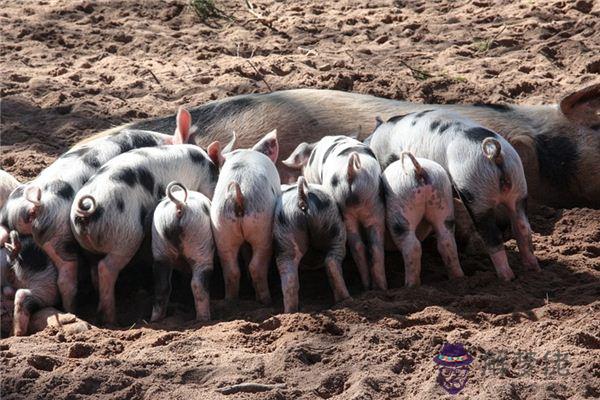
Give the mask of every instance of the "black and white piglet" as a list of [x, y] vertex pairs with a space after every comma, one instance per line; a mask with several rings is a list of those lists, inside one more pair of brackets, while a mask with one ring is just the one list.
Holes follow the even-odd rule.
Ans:
[[[402, 252], [405, 269], [405, 286], [416, 286], [420, 284], [421, 261], [421, 245], [416, 233], [417, 227], [424, 220], [433, 226], [436, 236], [438, 249], [449, 272], [450, 277], [455, 278], [464, 276], [459, 262], [456, 243], [454, 237], [454, 208], [451, 183], [445, 170], [437, 163], [430, 160], [414, 157], [410, 152], [402, 152], [399, 160], [392, 163], [384, 171], [382, 177], [385, 190], [386, 214], [386, 221], [388, 229], [397, 248]], [[406, 162], [407, 157], [411, 162]]]
[[[387, 289], [384, 260], [384, 238], [385, 226], [384, 205], [381, 193], [381, 167], [369, 147], [353, 138], [345, 136], [326, 136], [318, 142], [310, 144], [302, 142], [283, 163], [290, 168], [303, 169], [303, 174], [309, 183], [321, 184], [334, 198], [342, 211], [347, 233], [347, 240], [351, 253], [359, 271], [364, 288], [369, 289], [372, 281], [373, 288], [383, 290]], [[364, 228], [367, 244], [363, 243], [361, 232]]]
[[180, 109], [177, 118], [178, 128], [174, 136], [147, 131], [126, 130], [112, 136], [95, 139], [70, 150], [41, 172], [37, 178], [27, 184], [21, 185], [12, 192], [4, 208], [0, 213], [0, 224], [9, 229], [15, 229], [21, 234], [32, 235], [36, 243], [46, 252], [58, 269], [58, 285], [64, 308], [70, 312], [74, 312], [74, 304], [77, 286], [78, 246], [69, 227], [69, 214], [74, 195], [101, 166], [113, 158], [132, 149], [187, 142], [190, 134], [190, 115], [186, 110]]
[[344, 224], [335, 200], [321, 185], [307, 184], [305, 178], [301, 176], [296, 185], [284, 187], [282, 194], [277, 203], [273, 231], [276, 262], [280, 274], [284, 301], [284, 312], [289, 313], [298, 311], [298, 298], [299, 284], [298, 269], [301, 260], [309, 248], [324, 252], [324, 261], [329, 281], [333, 291], [335, 301], [339, 302], [350, 297], [342, 272], [342, 265], [346, 252], [346, 233]]
[[154, 212], [152, 226], [152, 246], [155, 295], [155, 299], [152, 314], [152, 321], [156, 321], [165, 317], [171, 290], [171, 275], [173, 267], [192, 273], [191, 286], [195, 302], [196, 319], [200, 321], [210, 321], [209, 282], [213, 270], [214, 244], [211, 228], [210, 212], [211, 202], [204, 194], [194, 191], [188, 191], [183, 184], [173, 181], [166, 188], [167, 197], [160, 202]]
[[371, 147], [384, 168], [398, 159], [401, 151], [408, 151], [418, 157], [436, 161], [449, 173], [453, 185], [474, 220], [475, 226], [484, 241], [497, 273], [503, 280], [510, 280], [515, 277], [509, 265], [503, 243], [502, 234], [496, 223], [496, 210], [501, 207], [508, 213], [523, 263], [528, 268], [539, 270], [538, 262], [533, 253], [530, 227], [526, 214], [527, 186], [521, 161], [513, 147], [501, 136], [456, 113], [440, 110], [427, 110], [393, 118], [379, 125], [369, 139]]
[[164, 196], [166, 185], [176, 179], [191, 190], [198, 191], [211, 198], [218, 176], [218, 158], [220, 150], [219, 142], [213, 142], [207, 149], [212, 158], [198, 146], [185, 144], [133, 150], [116, 157], [103, 166], [79, 191], [75, 196], [70, 215], [71, 228], [76, 239], [83, 248], [94, 253], [104, 255], [98, 264], [99, 304], [99, 312], [106, 323], [114, 323], [116, 319], [114, 293], [114, 286], [119, 273], [133, 257], [139, 248], [145, 235], [146, 219]]
[[[31, 237], [20, 237], [17, 231], [11, 231], [9, 240], [3, 245], [6, 249], [6, 262], [10, 266], [12, 275], [12, 284], [15, 290], [14, 297], [13, 330], [14, 336], [21, 336], [27, 334], [28, 326], [31, 314], [41, 308], [58, 304], [59, 296], [57, 285], [57, 272], [55, 267], [43, 251], [36, 245]], [[9, 300], [11, 296], [4, 286], [2, 296], [3, 301]]]
[[214, 237], [224, 275], [226, 299], [233, 300], [238, 298], [241, 273], [238, 262], [238, 254], [242, 245], [247, 242], [252, 248], [252, 257], [248, 267], [254, 287], [257, 299], [265, 305], [271, 302], [267, 279], [269, 266], [272, 254], [272, 239], [273, 219], [276, 203], [281, 191], [280, 179], [275, 165], [278, 155], [278, 142], [275, 130], [266, 135], [251, 149], [239, 149], [224, 155], [225, 159], [212, 200], [211, 215]]

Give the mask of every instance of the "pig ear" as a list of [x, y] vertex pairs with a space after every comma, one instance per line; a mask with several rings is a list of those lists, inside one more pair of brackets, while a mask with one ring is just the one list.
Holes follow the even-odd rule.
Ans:
[[297, 146], [292, 153], [287, 159], [282, 161], [283, 164], [290, 168], [296, 169], [300, 169], [304, 167], [307, 163], [310, 157], [311, 153], [314, 148], [315, 144], [310, 144], [303, 142]]
[[171, 144], [181, 144], [188, 143], [190, 137], [191, 129], [191, 116], [189, 112], [184, 107], [180, 107], [177, 114], [176, 119], [176, 125], [177, 127]]
[[258, 151], [266, 155], [275, 163], [278, 157], [279, 147], [277, 136], [277, 130], [273, 130], [264, 136], [252, 149], [253, 150]]
[[215, 165], [220, 168], [223, 164], [225, 160], [221, 152], [220, 146], [220, 142], [216, 141], [210, 144], [207, 149], [208, 156]]
[[598, 83], [587, 87], [576, 92], [570, 94], [563, 98], [560, 103], [560, 109], [566, 118], [573, 122], [588, 126], [597, 125], [600, 121], [600, 83]]
[[232, 131], [232, 137], [231, 139], [223, 149], [222, 152], [222, 154], [226, 154], [232, 151], [235, 145], [236, 139], [237, 141], [237, 136], [235, 131]]

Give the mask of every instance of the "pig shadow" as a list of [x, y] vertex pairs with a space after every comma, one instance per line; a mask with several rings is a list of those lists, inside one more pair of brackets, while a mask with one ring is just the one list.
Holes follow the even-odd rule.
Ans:
[[[481, 313], [520, 319], [537, 320], [534, 310], [548, 303], [559, 303], [572, 306], [591, 304], [598, 299], [599, 279], [579, 266], [568, 265], [552, 256], [540, 259], [542, 273], [524, 271], [517, 254], [509, 243], [507, 253], [517, 279], [511, 282], [502, 282], [497, 278], [490, 260], [485, 254], [460, 254], [461, 264], [466, 276], [458, 280], [448, 280], [441, 257], [437, 254], [435, 240], [428, 239], [423, 243], [422, 286], [415, 288], [405, 288], [401, 253], [386, 252], [386, 266], [389, 291], [363, 291], [356, 267], [348, 258], [344, 265], [344, 276], [353, 299], [335, 305], [325, 269], [300, 269], [300, 313], [321, 313], [331, 309], [349, 308], [372, 322], [391, 317], [403, 324], [412, 324], [410, 315], [432, 306], [438, 306], [467, 320], [478, 321]], [[211, 305], [212, 321], [208, 323], [196, 323], [189, 276], [174, 270], [172, 282], [173, 287], [166, 320], [149, 323], [153, 299], [151, 264], [139, 261], [122, 271], [116, 288], [118, 315], [120, 329], [142, 326], [158, 330], [184, 330], [224, 321], [243, 320], [259, 323], [283, 312], [283, 298], [278, 274], [275, 267], [271, 265], [269, 279], [273, 302], [271, 306], [264, 306], [254, 300], [254, 292], [247, 269], [243, 268], [239, 302], [224, 302], [224, 283], [220, 266], [216, 263], [211, 282]], [[83, 318], [94, 322], [97, 297], [94, 290], [80, 290], [85, 299], [79, 311]]]

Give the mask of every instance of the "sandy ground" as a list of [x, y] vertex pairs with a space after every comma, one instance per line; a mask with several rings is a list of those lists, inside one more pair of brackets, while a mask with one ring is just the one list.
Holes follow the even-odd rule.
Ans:
[[[30, 337], [0, 339], [1, 395], [5, 399], [62, 398], [193, 399], [227, 398], [300, 399], [329, 398], [344, 399], [441, 398], [445, 393], [435, 382], [437, 372], [432, 359], [445, 341], [462, 342], [474, 357], [468, 384], [459, 398], [532, 399], [600, 398], [600, 210], [534, 207], [531, 214], [534, 242], [544, 272], [528, 275], [519, 264], [514, 241], [508, 242], [510, 260], [519, 279], [511, 283], [499, 283], [486, 256], [460, 255], [467, 278], [449, 283], [433, 243], [425, 246], [423, 287], [409, 290], [401, 288], [403, 278], [398, 256], [390, 254], [388, 265], [392, 291], [361, 293], [352, 265], [346, 270], [354, 300], [334, 306], [323, 271], [307, 272], [301, 276], [301, 313], [283, 316], [280, 292], [273, 307], [265, 308], [254, 302], [248, 285], [239, 305], [224, 304], [220, 279], [215, 280], [212, 324], [194, 324], [189, 289], [182, 283], [166, 322], [147, 325], [151, 292], [121, 283], [119, 293], [120, 329], [97, 329], [69, 336], [51, 327]], [[42, 1], [0, 2], [2, 126], [2, 168], [25, 180], [35, 176], [73, 143], [102, 129], [134, 120], [173, 113], [179, 105], [194, 105], [231, 95], [299, 87], [335, 88], [412, 101], [441, 103], [482, 101], [524, 103], [553, 102], [566, 93], [598, 80], [600, 69], [600, 4], [592, 1], [426, 1], [256, 2], [262, 21], [249, 13], [242, 1], [217, 1], [217, 5], [232, 18], [201, 21], [184, 2], [142, 1]], [[283, 385], [266, 393], [223, 395], [215, 389], [244, 381]], [[92, 299], [81, 314], [92, 319]], [[272, 288], [277, 291], [277, 275], [272, 275]]]

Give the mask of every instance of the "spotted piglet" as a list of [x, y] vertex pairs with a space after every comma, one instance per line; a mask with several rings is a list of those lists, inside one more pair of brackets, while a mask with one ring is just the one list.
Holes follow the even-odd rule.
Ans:
[[497, 222], [498, 211], [505, 211], [509, 216], [513, 233], [516, 239], [523, 264], [530, 269], [539, 271], [538, 261], [533, 253], [530, 227], [526, 213], [527, 187], [521, 159], [510, 143], [497, 134], [458, 114], [442, 110], [427, 110], [393, 118], [379, 125], [369, 139], [371, 147], [384, 168], [399, 157], [400, 151], [409, 151], [416, 156], [438, 162], [449, 174], [454, 187], [470, 214], [477, 230], [484, 241], [498, 276], [505, 280], [514, 279], [514, 274], [508, 263], [507, 255], [504, 249], [502, 233]]
[[[389, 231], [396, 246], [402, 252], [405, 269], [405, 286], [416, 286], [420, 284], [421, 259], [421, 246], [416, 234], [417, 227], [424, 220], [433, 226], [436, 236], [439, 251], [448, 270], [450, 277], [455, 278], [464, 276], [459, 262], [454, 235], [454, 208], [451, 184], [446, 172], [438, 163], [422, 158], [416, 159], [410, 152], [402, 152], [399, 161], [394, 162], [385, 169], [382, 180], [384, 185], [386, 205], [386, 221]], [[405, 163], [407, 157], [411, 161]]]
[[172, 181], [176, 179], [191, 190], [198, 191], [209, 197], [212, 196], [218, 173], [218, 155], [220, 151], [219, 142], [214, 142], [208, 148], [208, 154], [198, 146], [184, 144], [134, 150], [114, 158], [110, 161], [79, 190], [74, 199], [70, 216], [71, 228], [76, 239], [82, 247], [91, 252], [104, 255], [98, 264], [99, 302], [100, 317], [107, 323], [114, 323], [116, 319], [115, 309], [114, 286], [119, 273], [131, 260], [139, 248], [145, 236], [147, 218], [164, 195], [166, 186]]
[[177, 130], [173, 136], [142, 130], [125, 130], [112, 135], [91, 140], [68, 151], [46, 168], [33, 180], [13, 190], [4, 206], [0, 211], [0, 245], [8, 236], [3, 227], [16, 230], [21, 234], [32, 235], [34, 240], [46, 253], [58, 269], [58, 284], [63, 306], [69, 312], [75, 312], [75, 297], [77, 289], [77, 275], [79, 247], [76, 242], [69, 227], [69, 215], [75, 193], [107, 162], [117, 156], [134, 149], [163, 145], [185, 143], [189, 140], [191, 115], [184, 109], [180, 109], [177, 118]]
[[168, 302], [171, 291], [171, 275], [173, 267], [192, 273], [191, 286], [195, 302], [196, 319], [200, 321], [210, 321], [209, 287], [210, 277], [213, 270], [214, 246], [211, 228], [210, 213], [211, 201], [202, 193], [188, 190], [183, 184], [173, 181], [166, 188], [167, 197], [160, 202], [154, 211], [152, 226], [152, 252], [154, 261], [153, 268], [154, 273], [155, 299], [152, 314], [152, 321], [156, 321], [165, 317]]
[[272, 239], [273, 217], [277, 199], [281, 192], [280, 179], [274, 163], [277, 159], [279, 147], [275, 130], [266, 135], [251, 149], [239, 149], [224, 155], [225, 160], [221, 170], [212, 201], [211, 215], [214, 237], [224, 275], [226, 300], [237, 300], [239, 293], [240, 270], [238, 262], [238, 254], [242, 245], [246, 242], [252, 247], [252, 257], [248, 267], [258, 301], [268, 305], [271, 301], [268, 285], [267, 275], [272, 253]]
[[[13, 332], [15, 336], [21, 336], [27, 333], [30, 318], [32, 313], [44, 307], [55, 305], [59, 299], [59, 294], [57, 284], [57, 270], [43, 251], [36, 245], [31, 237], [20, 237], [17, 231], [11, 231], [9, 240], [5, 243], [7, 262], [10, 266], [13, 276], [12, 283], [16, 291], [14, 295]], [[3, 294], [3, 301], [9, 300], [9, 296], [4, 289]]]
[[[303, 174], [309, 183], [322, 184], [325, 190], [332, 195], [342, 212], [347, 232], [347, 240], [351, 253], [359, 271], [364, 288], [369, 289], [372, 281], [373, 288], [383, 290], [387, 289], [384, 261], [384, 236], [385, 228], [384, 205], [381, 193], [381, 168], [373, 153], [368, 146], [351, 137], [341, 136], [328, 136], [315, 143], [301, 143], [283, 163], [290, 168], [303, 169]], [[361, 232], [364, 228], [367, 245], [364, 244]]]
[[346, 233], [342, 218], [334, 199], [319, 185], [313, 184], [307, 185], [304, 177], [300, 177], [296, 185], [286, 187], [278, 200], [275, 214], [274, 229], [275, 257], [281, 279], [284, 302], [284, 312], [289, 313], [298, 311], [298, 296], [299, 286], [298, 269], [301, 260], [309, 248], [317, 250], [325, 254], [324, 259], [328, 277], [334, 294], [334, 298], [336, 302], [349, 298], [349, 294], [343, 277], [342, 266], [346, 251]]

